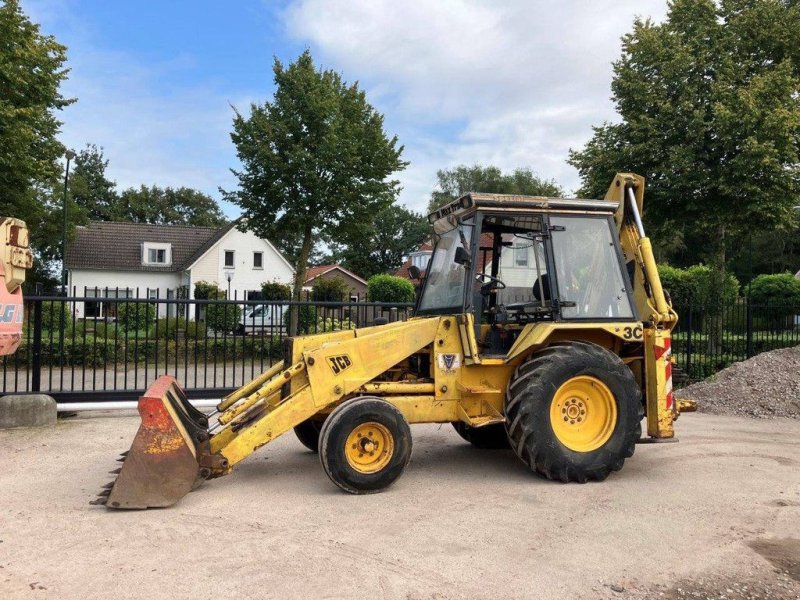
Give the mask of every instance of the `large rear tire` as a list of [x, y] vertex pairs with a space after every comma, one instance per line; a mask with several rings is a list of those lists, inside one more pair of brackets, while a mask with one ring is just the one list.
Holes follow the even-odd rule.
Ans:
[[411, 457], [412, 441], [410, 428], [403, 414], [389, 402], [375, 397], [361, 397], [347, 401], [336, 408], [324, 422], [320, 436], [320, 457], [323, 468], [331, 480], [344, 491], [355, 494], [375, 493], [388, 487], [401, 476]]
[[294, 427], [295, 434], [299, 441], [307, 448], [314, 453], [319, 453], [319, 448], [320, 433], [324, 422], [315, 418], [311, 418]]
[[460, 421], [452, 423], [455, 431], [465, 440], [477, 448], [484, 449], [509, 449], [509, 442], [504, 423], [491, 424], [481, 427], [472, 427]]
[[610, 472], [621, 469], [625, 459], [633, 455], [636, 441], [641, 437], [641, 421], [644, 415], [640, 389], [631, 371], [618, 356], [595, 344], [583, 342], [567, 342], [553, 345], [533, 355], [519, 366], [511, 379], [507, 390], [505, 410], [509, 442], [517, 454], [531, 469], [547, 478], [568, 482], [582, 482], [605, 479]]

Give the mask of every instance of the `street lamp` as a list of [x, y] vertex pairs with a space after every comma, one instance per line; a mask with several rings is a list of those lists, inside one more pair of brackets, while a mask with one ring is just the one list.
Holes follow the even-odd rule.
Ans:
[[228, 285], [227, 294], [227, 299], [230, 300], [231, 298], [231, 282], [234, 274], [233, 271], [225, 271], [225, 276], [227, 280]]
[[62, 284], [65, 296], [67, 292], [67, 279], [66, 256], [67, 232], [68, 220], [67, 205], [68, 185], [70, 161], [76, 157], [76, 153], [72, 150], [65, 151], [66, 162], [66, 166], [64, 182], [63, 199], [63, 226], [62, 249]]

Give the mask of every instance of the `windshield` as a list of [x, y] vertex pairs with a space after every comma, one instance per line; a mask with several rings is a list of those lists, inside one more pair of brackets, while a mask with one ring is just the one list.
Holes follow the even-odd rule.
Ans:
[[552, 242], [560, 298], [562, 302], [561, 314], [563, 318], [633, 318], [633, 312], [626, 287], [626, 281], [616, 249], [609, 218], [569, 217], [554, 217], [550, 219], [552, 225], [564, 228], [553, 231]]
[[435, 246], [426, 274], [425, 282], [418, 309], [419, 312], [441, 312], [452, 310], [457, 312], [462, 311], [465, 287], [465, 281], [468, 267], [454, 262], [457, 248], [462, 247], [470, 253], [470, 242], [473, 230], [470, 219], [447, 232], [441, 234]]

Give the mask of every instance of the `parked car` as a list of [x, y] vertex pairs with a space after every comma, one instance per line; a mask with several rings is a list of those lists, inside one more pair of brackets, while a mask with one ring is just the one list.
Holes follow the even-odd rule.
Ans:
[[274, 304], [266, 304], [253, 307], [247, 307], [241, 318], [236, 330], [236, 333], [244, 335], [277, 335], [285, 332], [285, 321], [284, 316], [289, 308], [285, 306]]

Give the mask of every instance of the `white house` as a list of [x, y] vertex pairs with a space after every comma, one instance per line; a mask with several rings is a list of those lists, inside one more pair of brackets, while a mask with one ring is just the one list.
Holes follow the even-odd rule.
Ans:
[[[221, 228], [107, 222], [91, 222], [88, 226], [76, 228], [75, 238], [67, 248], [66, 261], [70, 294], [80, 297], [159, 298], [176, 298], [181, 288], [193, 299], [196, 282], [203, 281], [213, 283], [229, 293], [229, 298], [252, 299], [265, 281], [292, 282], [294, 272], [292, 266], [269, 241], [258, 237], [250, 231], [243, 232], [236, 228], [236, 222]], [[114, 317], [114, 305], [88, 302], [76, 305], [76, 316], [104, 318]], [[159, 316], [167, 314], [166, 306], [160, 305]]]

